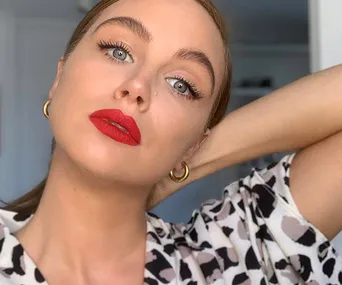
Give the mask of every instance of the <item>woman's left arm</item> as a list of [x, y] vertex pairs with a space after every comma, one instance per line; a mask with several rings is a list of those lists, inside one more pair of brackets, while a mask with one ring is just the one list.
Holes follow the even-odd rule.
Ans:
[[275, 152], [302, 149], [296, 156], [291, 167], [290, 188], [297, 206], [302, 215], [316, 226], [330, 239], [336, 236], [342, 229], [342, 69], [342, 65], [332, 68], [304, 78], [231, 114], [215, 129], [203, 148], [194, 159], [193, 163], [194, 175], [201, 177], [222, 168], [248, 159]]
[[[191, 176], [182, 184], [176, 184], [165, 178], [157, 187], [152, 198], [150, 207], [154, 206], [181, 188], [194, 181], [204, 177], [219, 170], [254, 158], [273, 153], [301, 149], [307, 149], [306, 153], [312, 153], [311, 149], [316, 149], [320, 142], [326, 140], [333, 140], [334, 153], [329, 153], [335, 161], [342, 161], [342, 147], [340, 139], [342, 128], [342, 64], [335, 67], [310, 75], [253, 102], [231, 113], [214, 129], [198, 151], [188, 163], [191, 169]], [[296, 182], [299, 173], [306, 167], [314, 167], [305, 163], [307, 155], [299, 154], [295, 158], [291, 181], [291, 190], [296, 198], [298, 205], [303, 200], [300, 195], [311, 195], [314, 190], [305, 187], [306, 191], [297, 189], [302, 187], [301, 183]], [[325, 187], [325, 191], [316, 191], [315, 195], [321, 196], [333, 194]], [[315, 167], [321, 167], [324, 174], [324, 160], [320, 159], [316, 163]], [[333, 180], [342, 182], [342, 168], [339, 175]], [[311, 203], [307, 198], [307, 205], [300, 208], [307, 208]], [[335, 199], [342, 199], [342, 189], [339, 190], [340, 196]], [[320, 175], [322, 181], [329, 179]], [[325, 141], [320, 148], [324, 151]], [[311, 220], [312, 213], [306, 217]], [[315, 183], [315, 176], [310, 180]], [[337, 171], [337, 163], [333, 167]], [[333, 206], [327, 203], [327, 207]], [[300, 210], [306, 213], [306, 209]]]
[[192, 176], [187, 183], [198, 179], [219, 170], [244, 161], [272, 153], [302, 149], [341, 131], [342, 127], [342, 64], [335, 67], [310, 75], [253, 102], [229, 114], [211, 133], [198, 152], [189, 163], [192, 170]]
[[302, 215], [324, 233], [327, 238], [331, 240], [342, 230], [342, 131], [302, 150], [295, 157], [292, 163], [290, 173], [290, 190], [297, 207]]

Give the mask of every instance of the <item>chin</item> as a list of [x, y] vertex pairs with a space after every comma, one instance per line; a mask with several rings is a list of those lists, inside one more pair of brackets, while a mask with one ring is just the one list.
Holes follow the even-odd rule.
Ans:
[[85, 137], [81, 135], [78, 136], [78, 141], [75, 140], [67, 142], [60, 141], [59, 143], [68, 160], [77, 168], [83, 172], [85, 176], [89, 175], [101, 180], [102, 178], [105, 183], [118, 183], [129, 186], [138, 187], [149, 185], [153, 185], [159, 179], [155, 176], [159, 176], [158, 169], [153, 170], [155, 165], [151, 165], [149, 159], [142, 159], [141, 148], [132, 147], [98, 136], [89, 136]]
[[117, 165], [117, 161], [120, 160], [120, 151], [115, 151], [102, 143], [101, 145], [97, 141], [86, 139], [80, 139], [76, 142], [69, 142], [59, 141], [57, 145], [61, 146], [56, 148], [56, 155], [58, 155], [58, 160], [62, 159], [61, 163], [64, 164], [64, 163], [76, 166], [79, 170], [85, 169], [90, 172], [96, 174], [96, 176], [107, 176]]
[[111, 149], [102, 145], [98, 145], [90, 143], [88, 143], [82, 147], [78, 147], [72, 151], [72, 156], [77, 163], [82, 167], [88, 169], [93, 171], [91, 172], [101, 173], [105, 174], [106, 173], [111, 173], [113, 169], [117, 168], [122, 159], [123, 154], [119, 150]]

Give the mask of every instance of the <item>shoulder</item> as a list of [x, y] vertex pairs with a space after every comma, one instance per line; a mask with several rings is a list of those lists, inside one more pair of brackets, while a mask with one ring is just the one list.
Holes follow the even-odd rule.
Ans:
[[168, 259], [172, 256], [178, 256], [190, 269], [193, 274], [197, 274], [196, 268], [200, 268], [208, 283], [217, 278], [223, 278], [225, 282], [235, 283], [234, 277], [241, 276], [242, 271], [244, 277], [256, 278], [260, 281], [264, 278], [269, 278], [279, 284], [299, 283], [301, 279], [306, 282], [315, 281], [319, 284], [338, 283], [342, 277], [341, 268], [341, 262], [335, 250], [326, 237], [300, 214], [291, 194], [289, 183], [292, 162], [295, 155], [285, 157], [278, 163], [261, 170], [253, 170], [250, 175], [233, 183], [226, 187], [221, 200], [213, 200], [203, 203], [201, 208], [194, 212], [189, 222], [183, 225], [177, 225], [166, 223], [157, 217], [153, 217], [153, 239], [164, 256]]
[[[251, 214], [256, 217], [268, 218], [278, 209], [285, 209], [300, 216], [300, 214], [292, 197], [289, 184], [290, 178], [291, 164], [296, 154], [286, 156], [277, 163], [273, 164], [262, 170], [253, 169], [249, 175], [229, 185], [224, 189], [222, 199], [207, 201], [203, 203], [199, 213], [208, 217], [207, 219], [220, 222], [225, 220], [231, 216], [237, 215], [240, 219], [245, 220]], [[253, 209], [253, 213], [249, 212]]]
[[[16, 232], [26, 225], [31, 219], [33, 217], [29, 216], [25, 216], [15, 212], [9, 211], [2, 209], [0, 209], [0, 228], [5, 229], [3, 228], [7, 228], [10, 233], [12, 233]], [[0, 231], [0, 235], [1, 237], [1, 233]]]
[[24, 256], [24, 250], [17, 239], [15, 238], [14, 233], [16, 232], [26, 225], [26, 224], [30, 219], [30, 217], [23, 217], [17, 213], [0, 209], [0, 284], [22, 284], [16, 281], [18, 276], [22, 276], [22, 278], [26, 279], [26, 265], [28, 264]]

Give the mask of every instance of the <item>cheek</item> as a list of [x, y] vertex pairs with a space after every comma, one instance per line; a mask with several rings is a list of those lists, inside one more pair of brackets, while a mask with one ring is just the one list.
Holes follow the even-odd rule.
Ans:
[[160, 100], [156, 102], [155, 107], [151, 110], [153, 123], [154, 132], [157, 133], [158, 141], [157, 139], [155, 148], [158, 150], [163, 149], [165, 156], [173, 157], [175, 161], [184, 156], [185, 152], [195, 144], [203, 133], [207, 118], [208, 111], [194, 106], [190, 104], [196, 104], [196, 102], [189, 102], [185, 99], [177, 99], [180, 101], [176, 103], [171, 100]]
[[103, 59], [89, 59], [84, 58], [79, 60], [75, 64], [71, 63], [70, 69], [66, 71], [62, 79], [60, 88], [61, 92], [60, 93], [70, 97], [74, 97], [81, 101], [86, 101], [86, 99], [96, 99], [101, 98], [103, 101], [106, 97], [101, 96], [107, 96], [107, 98], [112, 98], [107, 95], [113, 94], [115, 87], [119, 86], [127, 76], [127, 72], [112, 64], [105, 63]]
[[[81, 128], [85, 121], [92, 112], [99, 109], [106, 108], [113, 103], [113, 97], [115, 89], [128, 77], [127, 72], [123, 72], [122, 66], [120, 70], [115, 70], [115, 64], [106, 63], [102, 58], [93, 58], [80, 55], [70, 58], [66, 65], [53, 98], [53, 103], [51, 107], [51, 112], [56, 114], [55, 124], [63, 124], [66, 126], [71, 125], [72, 127]], [[120, 69], [120, 67], [116, 67], [116, 69]]]
[[[124, 83], [127, 78], [130, 78], [134, 72], [134, 66], [130, 66], [126, 64], [119, 64], [114, 62], [96, 48], [94, 43], [90, 43], [83, 41], [77, 48], [74, 53], [72, 53], [66, 64], [66, 70], [63, 83], [64, 94], [68, 94], [68, 96], [76, 96], [80, 100], [92, 102], [96, 108], [96, 103], [100, 105], [106, 104], [105, 100], [111, 99], [115, 90]], [[94, 103], [94, 99], [99, 99], [100, 101]]]

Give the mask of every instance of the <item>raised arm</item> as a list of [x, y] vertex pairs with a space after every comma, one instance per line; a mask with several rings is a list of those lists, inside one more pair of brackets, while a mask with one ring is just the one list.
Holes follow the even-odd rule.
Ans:
[[198, 152], [188, 163], [191, 169], [191, 174], [188, 180], [181, 184], [176, 184], [167, 179], [161, 182], [157, 187], [150, 202], [149, 208], [153, 207], [179, 189], [194, 181], [227, 167], [261, 156], [277, 152], [303, 149], [339, 132], [342, 128], [342, 64], [299, 80], [229, 114], [211, 133]]
[[342, 64], [321, 72], [308, 76], [293, 83], [245, 106], [229, 114], [214, 130], [190, 163], [192, 171], [192, 177], [186, 182], [188, 183], [208, 175], [223, 168], [251, 159], [276, 152], [296, 150], [305, 148], [342, 130]]

